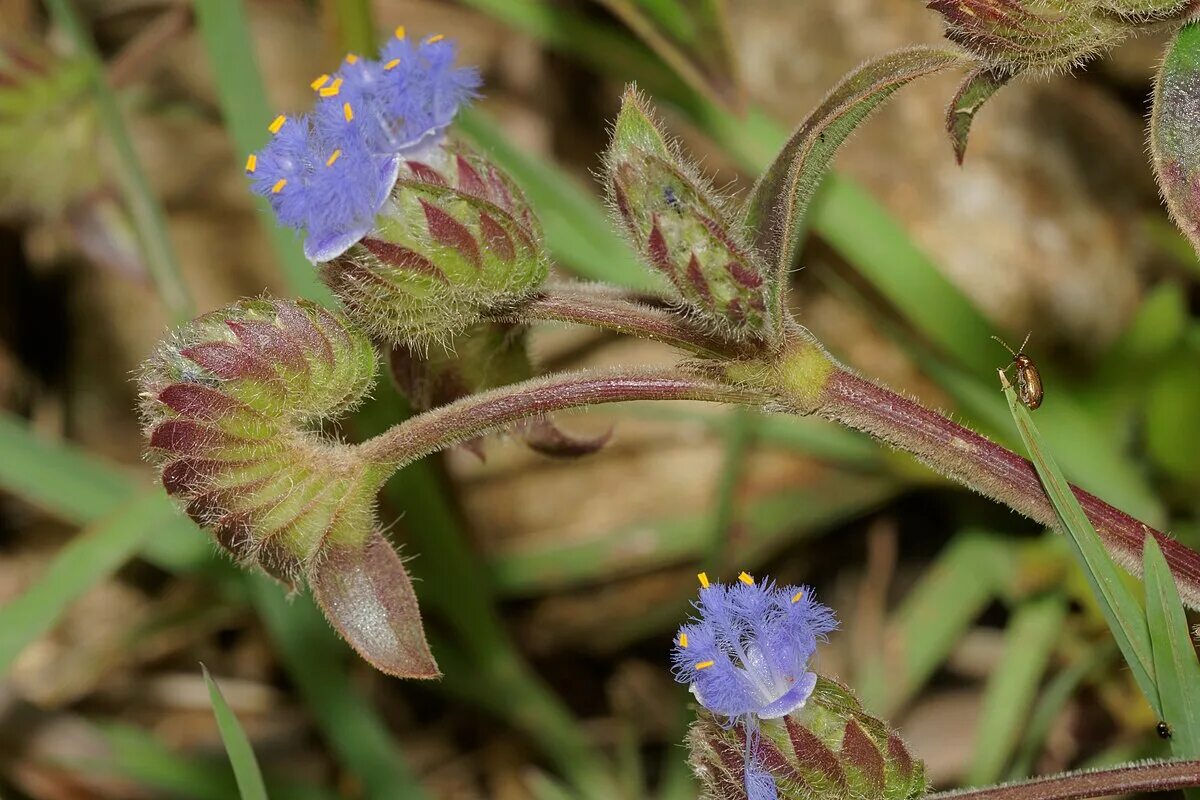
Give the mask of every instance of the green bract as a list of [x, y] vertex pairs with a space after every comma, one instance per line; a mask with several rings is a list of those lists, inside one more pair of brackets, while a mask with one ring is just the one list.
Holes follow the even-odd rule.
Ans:
[[373, 529], [373, 499], [380, 482], [360, 464], [344, 455], [344, 446], [306, 429], [322, 419], [336, 417], [362, 400], [375, 375], [375, 354], [368, 340], [313, 303], [249, 301], [201, 317], [176, 332], [147, 363], [141, 378], [143, 409], [150, 438], [151, 456], [161, 467], [163, 484], [170, 493], [186, 501], [188, 512], [240, 560], [255, 561], [275, 575], [292, 582], [329, 544], [360, 545]]
[[[832, 680], [819, 676], [814, 690], [802, 708], [779, 720], [758, 721], [755, 762], [774, 779], [780, 800], [844, 800], [851, 798], [911, 800], [925, 793], [927, 786], [923, 762], [912, 757], [903, 741], [884, 722], [866, 713], [850, 689]], [[744, 781], [746, 734], [742, 726], [723, 727], [713, 715], [703, 712], [690, 730], [688, 740], [693, 767], [708, 793], [704, 796], [719, 800], [745, 798]]]
[[766, 298], [763, 272], [725, 210], [723, 201], [692, 165], [685, 162], [661, 132], [644, 98], [632, 87], [626, 92], [605, 160], [606, 187], [617, 220], [642, 258], [670, 281], [678, 297], [697, 318], [709, 322], [718, 332], [739, 337], [770, 337], [773, 329], [766, 313]]
[[315, 427], [348, 411], [362, 400], [375, 377], [376, 355], [368, 338], [333, 313], [309, 302], [251, 300], [200, 317], [177, 330], [146, 363], [140, 378], [143, 417], [149, 440], [149, 457], [160, 466], [162, 485], [185, 505], [186, 511], [241, 563], [253, 563], [290, 585], [306, 578], [330, 622], [363, 657], [385, 672], [408, 677], [433, 677], [438, 671], [425, 642], [411, 584], [399, 558], [381, 534], [374, 514], [375, 495], [391, 471], [359, 459], [356, 449], [321, 434]]
[[548, 274], [548, 264], [542, 249], [540, 227], [519, 189], [510, 179], [477, 154], [463, 149], [439, 152], [430, 163], [406, 161], [390, 199], [378, 217], [375, 229], [340, 257], [322, 266], [322, 276], [346, 306], [348, 313], [374, 336], [390, 343], [404, 343], [423, 350], [432, 342], [445, 342], [482, 318], [486, 311], [515, 304], [535, 291]]

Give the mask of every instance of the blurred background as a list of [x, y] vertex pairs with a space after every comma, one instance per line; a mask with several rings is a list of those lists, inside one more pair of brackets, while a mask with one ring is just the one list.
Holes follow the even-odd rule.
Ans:
[[[603, 452], [574, 462], [548, 460], [501, 436], [487, 441], [485, 461], [462, 449], [404, 470], [384, 492], [382, 516], [413, 570], [443, 682], [407, 684], [375, 673], [338, 641], [308, 600], [234, 568], [165, 500], [144, 463], [132, 374], [172, 323], [255, 294], [323, 297], [309, 267], [248, 191], [241, 166], [274, 115], [307, 107], [310, 79], [404, 24], [412, 36], [445, 33], [484, 74], [484, 96], [457, 127], [527, 189], [561, 274], [643, 286], [642, 268], [607, 225], [594, 173], [624, 84], [636, 79], [716, 183], [742, 194], [794, 126], [847, 69], [892, 48], [941, 40], [940, 20], [916, 0], [380, 0], [372, 3], [305, 0], [73, 0], [0, 0], [0, 746], [0, 796], [7, 798], [229, 798], [237, 795], [197, 662], [205, 662], [250, 735], [275, 798], [694, 798], [682, 747], [690, 696], [670, 678], [666, 654], [703, 568], [728, 580], [742, 569], [812, 586], [844, 623], [817, 661], [899, 728], [940, 789], [1167, 753], [1062, 540], [859, 435], [825, 423], [687, 404], [611, 406], [560, 418], [572, 432], [616, 431]], [[998, 332], [1015, 347], [1027, 332], [1048, 389], [1038, 420], [1072, 480], [1195, 548], [1200, 540], [1200, 263], [1161, 209], [1144, 146], [1147, 102], [1162, 40], [1131, 40], [1075, 76], [1016, 81], [980, 113], [964, 167], [956, 166], [942, 123], [957, 76], [930, 78], [905, 89], [849, 143], [819, 198], [792, 297], [795, 314], [843, 361], [1012, 446], [1016, 438], [993, 371], [1011, 358], [987, 337]], [[669, 349], [583, 329], [537, 329], [534, 351], [541, 368], [671, 362]], [[385, 384], [344, 434], [361, 438], [401, 418], [401, 403]]]

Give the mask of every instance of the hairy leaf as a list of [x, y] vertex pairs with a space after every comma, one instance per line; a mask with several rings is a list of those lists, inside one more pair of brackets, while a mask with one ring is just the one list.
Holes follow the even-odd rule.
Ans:
[[1190, 23], [1179, 30], [1167, 51], [1157, 77], [1150, 128], [1150, 143], [1159, 185], [1173, 219], [1200, 253], [1200, 23]]
[[1160, 20], [1178, 18], [1184, 15], [1195, 13], [1197, 4], [1194, 0], [1103, 0], [1101, 6], [1117, 14], [1128, 17], [1135, 21]]
[[962, 54], [927, 48], [913, 48], [890, 53], [865, 64], [845, 77], [799, 126], [755, 185], [744, 213], [744, 220], [759, 255], [771, 270], [767, 283], [769, 314], [775, 324], [780, 320], [786, 275], [797, 257], [804, 230], [807, 209], [838, 148], [870, 113], [902, 86], [916, 78], [970, 62]]
[[947, 112], [946, 128], [951, 140], [957, 162], [961, 165], [964, 161], [969, 133], [976, 114], [989, 99], [1015, 75], [985, 66], [980, 66], [966, 76], [952, 100]]

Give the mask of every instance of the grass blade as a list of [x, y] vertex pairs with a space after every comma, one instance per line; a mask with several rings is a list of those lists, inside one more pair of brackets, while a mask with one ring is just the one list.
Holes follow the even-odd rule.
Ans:
[[1156, 713], [1161, 714], [1145, 612], [1119, 570], [1106, 551], [1057, 464], [1049, 454], [1027, 408], [1021, 404], [1006, 377], [1001, 372], [1005, 395], [1018, 430], [1070, 543], [1072, 551], [1084, 572], [1113, 635], [1139, 687]]
[[1163, 718], [1172, 729], [1171, 748], [1177, 758], [1200, 758], [1200, 662], [1190, 638], [1186, 617], [1177, 589], [1166, 561], [1156, 540], [1148, 537], [1143, 550], [1146, 611], [1155, 673]]
[[170, 240], [163, 211], [151, 188], [134, 148], [115, 96], [107, 82], [102, 61], [91, 37], [70, 0], [47, 0], [47, 5], [55, 21], [70, 38], [89, 72], [98, 111], [116, 151], [118, 162], [118, 175], [148, 267], [160, 297], [176, 321], [186, 320], [194, 315], [194, 308]]
[[693, 89], [720, 103], [736, 106], [742, 97], [736, 76], [736, 60], [731, 48], [724, 0], [711, 0], [701, 3], [691, 3], [687, 8], [672, 0], [600, 0], [650, 47], [676, 75]]
[[[228, 764], [205, 759], [192, 759], [174, 752], [148, 731], [123, 723], [105, 721], [95, 725], [94, 731], [103, 743], [106, 752], [103, 758], [72, 758], [58, 763], [74, 772], [123, 778], [159, 791], [161, 796], [191, 800], [229, 800], [237, 791], [237, 785]], [[266, 784], [275, 800], [333, 800], [333, 795], [309, 783], [291, 779], [279, 780], [267, 776]]]
[[1060, 638], [1062, 625], [1066, 615], [1066, 603], [1061, 595], [1052, 594], [1027, 600], [1016, 609], [1006, 631], [1005, 652], [988, 681], [983, 702], [983, 709], [977, 728], [972, 761], [965, 781], [967, 785], [983, 785], [997, 781], [1020, 742], [1021, 734], [1036, 696], [1040, 681]]
[[71, 603], [108, 577], [130, 559], [144, 542], [178, 513], [156, 493], [147, 493], [113, 515], [81, 533], [57, 552], [49, 567], [30, 588], [0, 608], [0, 674], [6, 673], [23, 648], [48, 631]]
[[1084, 654], [1076, 659], [1052, 678], [1038, 698], [1028, 722], [1024, 727], [1021, 745], [1007, 774], [1007, 780], [1019, 780], [1032, 774], [1035, 762], [1055, 722], [1068, 702], [1083, 682], [1107, 667], [1108, 662], [1118, 654], [1113, 642], [1107, 641], [1098, 645], [1094, 645]]
[[49, 510], [62, 519], [79, 524], [92, 523], [116, 511], [132, 499], [131, 481], [116, 464], [102, 471], [92, 471], [88, 458], [72, 448], [44, 440], [32, 432], [19, 417], [0, 410], [0, 462], [0, 486], [38, 507]]
[[218, 686], [205, 665], [201, 664], [204, 679], [207, 687], [220, 734], [235, 776], [241, 800], [267, 800], [267, 795], [261, 772], [248, 737], [235, 715], [226, 702]]
[[881, 657], [863, 663], [855, 677], [854, 685], [864, 705], [886, 717], [904, 704], [925, 684], [979, 614], [996, 598], [1016, 564], [1010, 545], [998, 537], [974, 531], [958, 534], [908, 595], [887, 625]]

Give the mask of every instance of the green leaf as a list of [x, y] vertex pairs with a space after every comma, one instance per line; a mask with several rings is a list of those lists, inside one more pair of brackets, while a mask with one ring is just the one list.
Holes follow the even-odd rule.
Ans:
[[1200, 663], [1190, 637], [1186, 616], [1171, 572], [1156, 540], [1148, 537], [1143, 552], [1147, 620], [1162, 716], [1172, 730], [1171, 749], [1177, 758], [1200, 758]]
[[726, 21], [727, 13], [725, 0], [598, 0], [633, 31], [684, 81], [694, 89], [725, 105], [736, 106], [740, 103], [741, 91], [737, 81], [735, 58]]
[[[5, 674], [24, 647], [48, 631], [70, 604], [124, 565], [150, 536], [156, 534], [177, 515], [176, 510], [158, 492], [143, 495], [109, 517], [80, 533], [56, 553], [50, 565], [32, 586], [0, 608], [0, 674]], [[6, 459], [29, 461], [29, 454], [18, 450], [6, 450]]]
[[887, 54], [871, 61], [848, 74], [798, 127], [754, 186], [745, 211], [745, 222], [754, 238], [756, 248], [775, 272], [769, 283], [773, 294], [769, 302], [770, 313], [780, 318], [787, 274], [796, 260], [805, 228], [808, 207], [838, 148], [870, 113], [902, 86], [917, 78], [967, 63], [960, 53], [928, 48], [914, 48]]
[[222, 740], [235, 775], [241, 800], [267, 800], [267, 795], [261, 772], [249, 740], [239, 721], [227, 704], [217, 684], [205, 666], [200, 664]]
[[976, 531], [966, 531], [956, 535], [951, 543], [935, 560], [887, 623], [880, 654], [860, 664], [854, 683], [865, 705], [885, 718], [915, 695], [944, 661], [971, 624], [998, 595], [1016, 565], [1011, 544], [999, 537]]
[[1033, 422], [1028, 409], [1020, 403], [1012, 387], [1001, 372], [1001, 379], [1013, 419], [1046, 491], [1072, 546], [1072, 550], [1085, 574], [1112, 633], [1139, 687], [1153, 709], [1161, 715], [1161, 707], [1156, 686], [1149, 633], [1144, 610], [1105, 549], [1058, 466], [1045, 448], [1042, 436]]
[[981, 65], [967, 75], [952, 99], [947, 112], [946, 128], [951, 140], [957, 162], [963, 164], [970, 129], [976, 115], [985, 103], [1003, 86], [1015, 76], [1011, 73], [998, 71], [986, 66]]
[[1014, 754], [1021, 737], [1021, 732], [1031, 711], [1041, 679], [1060, 640], [1062, 626], [1066, 616], [1066, 602], [1060, 594], [1050, 594], [1023, 602], [1014, 612], [1005, 633], [1005, 649], [1001, 659], [992, 672], [986, 686], [981, 714], [976, 731], [973, 757], [965, 779], [966, 785], [983, 785], [995, 782], [1000, 778], [1004, 766]]
[[1157, 77], [1150, 126], [1150, 144], [1158, 181], [1173, 220], [1192, 242], [1193, 247], [1200, 251], [1200, 129], [1196, 127], [1195, 110], [1200, 100], [1200, 22], [1193, 22], [1180, 28], [1167, 50]]

